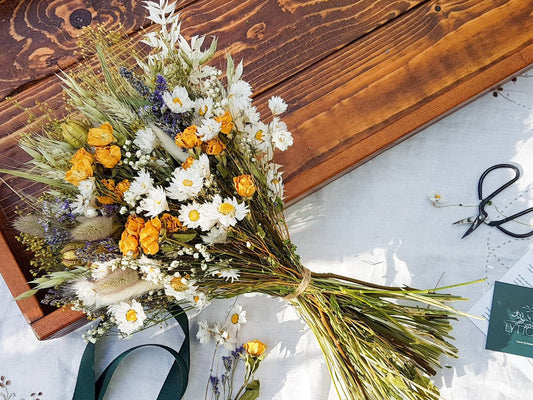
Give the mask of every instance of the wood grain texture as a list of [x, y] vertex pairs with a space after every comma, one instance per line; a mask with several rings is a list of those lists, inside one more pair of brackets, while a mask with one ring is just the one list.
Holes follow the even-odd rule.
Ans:
[[[3, 22], [0, 27], [0, 41], [3, 49], [0, 53], [0, 63], [3, 67], [0, 71], [0, 98], [21, 90], [25, 84], [44, 78], [64, 69], [78, 61], [80, 57], [76, 43], [82, 33], [81, 26], [94, 26], [99, 24], [110, 30], [121, 30], [130, 35], [151, 22], [145, 18], [146, 12], [141, 0], [124, 1], [114, 0], [103, 1], [99, 0], [1, 0], [0, 5], [0, 18]], [[177, 7], [181, 8], [191, 1], [177, 1]]]
[[51, 339], [62, 336], [82, 326], [88, 322], [85, 315], [83, 313], [64, 308], [60, 308], [55, 310], [52, 312], [35, 321], [31, 325], [32, 329], [36, 337], [40, 340]]
[[[0, 231], [0, 273], [4, 279], [13, 297], [17, 297], [26, 291], [30, 289], [30, 287], [25, 276], [20, 268], [18, 263], [13, 255], [12, 250], [8, 245], [6, 240]], [[45, 315], [39, 304], [37, 298], [33, 296], [33, 297], [18, 301], [17, 303], [27, 322], [31, 323], [39, 319]]]
[[[287, 152], [280, 154], [278, 161], [285, 166], [285, 177], [288, 201], [293, 201], [316, 189], [456, 108], [511, 76], [517, 75], [533, 62], [533, 33], [532, 3], [526, 0], [472, 0], [430, 2], [347, 47], [278, 86], [271, 93], [265, 93], [265, 98], [272, 94], [281, 95], [291, 106], [292, 113], [285, 118], [295, 137], [295, 145]], [[441, 11], [434, 10], [438, 3]]]

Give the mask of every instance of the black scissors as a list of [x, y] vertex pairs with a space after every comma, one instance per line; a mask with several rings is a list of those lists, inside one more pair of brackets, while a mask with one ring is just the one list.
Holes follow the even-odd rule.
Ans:
[[[478, 215], [457, 221], [453, 224], [458, 224], [471, 223], [469, 228], [462, 237], [463, 238], [471, 233], [483, 223], [484, 223], [490, 226], [494, 226], [506, 234], [516, 238], [524, 238], [533, 235], [533, 230], [526, 233], [513, 233], [502, 227], [501, 225], [533, 211], [533, 207], [527, 209], [500, 220], [492, 221], [488, 219], [488, 214], [485, 210], [486, 205], [491, 204], [491, 200], [500, 193], [519, 179], [520, 175], [519, 169], [515, 166], [510, 164], [497, 164], [487, 169], [481, 176], [478, 183], [478, 197], [480, 201], [478, 208]], [[510, 169], [514, 171], [515, 175], [513, 178], [498, 188], [487, 197], [483, 197], [482, 190], [484, 180], [488, 174], [497, 169]]]

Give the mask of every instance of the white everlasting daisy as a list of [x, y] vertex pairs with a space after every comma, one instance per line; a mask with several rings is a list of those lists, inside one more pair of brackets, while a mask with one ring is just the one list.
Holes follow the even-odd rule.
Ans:
[[95, 280], [100, 280], [106, 276], [117, 267], [121, 260], [120, 258], [116, 258], [108, 261], [102, 262], [92, 262], [90, 265], [91, 273], [91, 277]]
[[277, 117], [274, 117], [273, 121], [270, 123], [270, 127], [272, 136], [272, 140], [275, 145], [279, 150], [284, 151], [293, 144], [293, 139], [291, 133], [287, 129], [286, 124]]
[[283, 172], [279, 172], [280, 165], [272, 163], [268, 165], [267, 173], [266, 175], [268, 187], [271, 193], [274, 197], [278, 197], [283, 198], [283, 189], [284, 191], [282, 176]]
[[141, 129], [136, 132], [135, 138], [133, 142], [142, 152], [146, 154], [150, 154], [155, 148], [157, 144], [157, 137], [150, 127], [149, 128]]
[[77, 188], [81, 196], [85, 199], [90, 199], [93, 195], [95, 188], [94, 178], [90, 177], [80, 182]]
[[217, 227], [213, 227], [207, 234], [202, 236], [202, 239], [204, 243], [209, 244], [214, 244], [225, 243], [227, 239], [227, 228], [223, 226], [219, 226]]
[[252, 124], [256, 124], [260, 122], [260, 114], [255, 106], [248, 106], [244, 111], [243, 115], [243, 119], [247, 122]]
[[149, 217], [155, 217], [164, 212], [169, 210], [168, 203], [167, 203], [165, 191], [162, 187], [158, 186], [158, 187], [153, 188], [148, 192], [147, 197], [140, 201], [138, 209], [146, 212]]
[[212, 98], [208, 97], [209, 98], [200, 98], [196, 100], [195, 105], [195, 109], [199, 116], [200, 116], [204, 118], [211, 118], [214, 114], [213, 115], [214, 107], [214, 102]]
[[231, 115], [238, 115], [250, 107], [251, 103], [252, 88], [251, 88], [250, 84], [242, 80], [239, 80], [233, 84], [229, 87], [227, 100], [230, 107]]
[[74, 283], [72, 287], [76, 293], [76, 297], [82, 302], [85, 307], [90, 307], [96, 304], [97, 299], [97, 295], [94, 289], [94, 285], [90, 282], [86, 280], [79, 280]]
[[240, 275], [240, 271], [237, 269], [229, 267], [227, 264], [219, 263], [218, 262], [217, 266], [213, 266], [209, 268], [208, 273], [212, 276], [218, 277], [227, 281], [231, 280], [232, 284], [236, 279], [238, 282]]
[[274, 116], [280, 115], [280, 114], [284, 113], [287, 109], [287, 105], [284, 101], [284, 100], [277, 96], [274, 96], [270, 98], [268, 102], [268, 106]]
[[188, 228], [194, 229], [200, 227], [202, 230], [207, 231], [218, 221], [211, 216], [210, 207], [210, 203], [206, 205], [194, 202], [186, 205], [182, 205], [180, 209], [178, 219]]
[[209, 158], [205, 153], [202, 153], [198, 159], [194, 161], [190, 168], [191, 168], [198, 171], [201, 177], [205, 179], [207, 181], [209, 181], [211, 177], [211, 173], [210, 169]]
[[198, 322], [198, 331], [195, 337], [199, 340], [201, 344], [207, 344], [212, 338], [212, 331], [208, 324], [207, 320], [203, 320]]
[[240, 277], [240, 272], [238, 269], [234, 268], [226, 268], [220, 270], [220, 275], [219, 273], [220, 278], [227, 280], [225, 281], [230, 281], [230, 279], [232, 284], [234, 281], [238, 281]]
[[189, 275], [182, 275], [179, 273], [175, 273], [174, 275], [166, 276], [163, 281], [163, 285], [166, 295], [173, 297], [178, 301], [182, 300], [189, 299], [191, 296], [190, 292], [195, 290], [195, 281], [190, 279]]
[[229, 321], [231, 325], [238, 329], [241, 325], [247, 323], [246, 312], [247, 311], [243, 310], [242, 306], [235, 304], [230, 310], [228, 315]]
[[176, 86], [172, 92], [172, 93], [166, 91], [163, 95], [163, 100], [165, 104], [172, 112], [177, 113], [184, 113], [190, 110], [195, 107], [195, 102], [190, 99], [186, 88], [181, 86]]
[[124, 194], [124, 200], [132, 206], [135, 205], [136, 201], [140, 199], [142, 195], [149, 193], [153, 188], [153, 181], [149, 173], [143, 170], [140, 170], [137, 177], [132, 181], [128, 190]]
[[88, 218], [95, 218], [98, 214], [95, 207], [95, 201], [94, 197], [89, 199], [85, 198], [79, 193], [71, 204], [73, 214], [82, 215]]
[[173, 177], [166, 191], [168, 197], [180, 201], [184, 201], [195, 197], [202, 189], [204, 184], [204, 180], [198, 169], [192, 168], [185, 169], [181, 168], [177, 168], [172, 175]]
[[197, 291], [192, 295], [191, 304], [192, 302], [197, 310], [201, 310], [207, 307], [210, 303], [210, 302], [206, 294], [202, 292], [198, 291]]
[[247, 125], [245, 128], [246, 138], [247, 142], [251, 144], [253, 148], [263, 153], [268, 153], [272, 152], [272, 145], [270, 132], [268, 126], [262, 122], [258, 122], [260, 123]]
[[216, 219], [219, 224], [225, 227], [233, 226], [239, 221], [243, 219], [248, 213], [248, 208], [244, 203], [240, 203], [234, 198], [236, 197], [222, 199], [220, 195], [215, 195], [209, 211], [212, 215], [213, 219]]
[[78, 186], [79, 193], [71, 204], [73, 214], [82, 215], [89, 218], [93, 218], [98, 215], [95, 206], [96, 202], [94, 194], [95, 186], [93, 176], [80, 182]]
[[198, 136], [205, 142], [217, 137], [220, 131], [221, 126], [222, 126], [221, 122], [218, 122], [210, 118], [202, 120], [202, 124], [198, 127], [197, 132]]
[[109, 307], [109, 311], [115, 319], [120, 332], [126, 335], [130, 335], [141, 328], [146, 318], [142, 305], [135, 300], [131, 300], [131, 304], [124, 302]]
[[212, 329], [213, 335], [215, 342], [219, 345], [223, 345], [226, 349], [230, 350], [234, 348], [236, 343], [236, 337], [230, 334], [228, 327], [224, 326], [220, 326], [219, 324], [215, 323]]

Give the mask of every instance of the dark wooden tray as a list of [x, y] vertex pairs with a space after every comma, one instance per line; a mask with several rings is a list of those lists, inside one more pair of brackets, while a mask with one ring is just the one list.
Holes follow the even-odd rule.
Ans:
[[[347, 0], [228, 0], [177, 1], [185, 35], [212, 34], [219, 38], [219, 54], [214, 61], [222, 66], [225, 49], [229, 49], [237, 60], [244, 58], [245, 70], [244, 78], [254, 86], [255, 103], [266, 116], [267, 99], [274, 94], [283, 97], [291, 107], [284, 119], [294, 135], [295, 145], [276, 160], [284, 165], [287, 200], [293, 202], [409, 136], [429, 124], [526, 69], [533, 61], [533, 6], [529, 0], [445, 0], [441, 1]], [[77, 10], [88, 10], [93, 23], [102, 22], [111, 29], [121, 22], [133, 40], [139, 40], [141, 26], [148, 30], [141, 2], [128, 2], [128, 8], [120, 7], [124, 2], [110, 1], [102, 8], [100, 1], [82, 0], [52, 2], [23, 0], [0, 2], [0, 16], [9, 22], [0, 26], [0, 35], [5, 50], [0, 55], [3, 68], [0, 72], [0, 95], [10, 95], [23, 106], [31, 108], [37, 118], [28, 124], [24, 115], [11, 101], [0, 102], [0, 136], [1, 164], [18, 166], [26, 157], [16, 146], [19, 133], [38, 126], [41, 112], [35, 101], [46, 101], [58, 116], [63, 114], [60, 83], [54, 74], [60, 69], [68, 70], [76, 67], [79, 57], [74, 51], [77, 32], [70, 20]], [[46, 338], [70, 328], [81, 315], [70, 311], [42, 309], [34, 298], [19, 303], [22, 311], [40, 338]], [[26, 289], [27, 268], [7, 221], [1, 226], [6, 240], [0, 239], [0, 271], [15, 297]], [[19, 200], [5, 184], [0, 189], [0, 207], [10, 219]], [[35, 187], [6, 176], [6, 184], [23, 191], [34, 191]]]

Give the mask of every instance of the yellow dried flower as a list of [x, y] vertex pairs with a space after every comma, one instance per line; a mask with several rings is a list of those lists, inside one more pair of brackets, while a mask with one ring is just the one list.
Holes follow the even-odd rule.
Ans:
[[168, 233], [172, 233], [187, 229], [182, 226], [182, 224], [180, 220], [176, 217], [168, 213], [166, 213], [162, 215], [161, 220], [162, 225], [166, 230]]
[[130, 234], [127, 230], [123, 231], [119, 245], [120, 250], [124, 256], [131, 254], [132, 257], [136, 257], [140, 253], [138, 248], [139, 244], [138, 235]]
[[115, 138], [113, 135], [113, 127], [107, 122], [96, 128], [90, 128], [88, 134], [87, 139], [87, 143], [92, 146], [106, 146], [114, 142]]
[[176, 135], [175, 142], [177, 146], [181, 148], [190, 149], [201, 145], [202, 143], [201, 139], [197, 136], [196, 131], [197, 133], [197, 128], [194, 124], [183, 131]]
[[218, 155], [222, 153], [225, 149], [226, 147], [224, 143], [219, 139], [217, 138], [213, 138], [205, 143], [203, 147], [203, 150], [209, 155]]
[[222, 124], [221, 125], [220, 132], [227, 135], [230, 134], [233, 129], [234, 125], [232, 117], [229, 111], [225, 111], [224, 115], [216, 117], [214, 120]]
[[140, 233], [139, 237], [141, 246], [144, 253], [150, 255], [155, 255], [159, 250], [159, 245], [158, 243], [159, 239], [159, 235], [161, 228], [161, 222], [158, 217], [146, 222]]
[[97, 161], [103, 165], [107, 168], [112, 168], [120, 162], [121, 158], [121, 152], [120, 147], [114, 145], [109, 146], [99, 147], [95, 147], [95, 152], [94, 156], [96, 161]]
[[267, 346], [265, 344], [258, 340], [252, 340], [254, 341], [249, 341], [243, 345], [247, 353], [253, 357], [259, 357], [264, 354], [265, 351]]
[[251, 175], [241, 175], [233, 178], [234, 185], [237, 192], [240, 196], [245, 197], [249, 197], [253, 195], [256, 191], [256, 187], [254, 183]]

